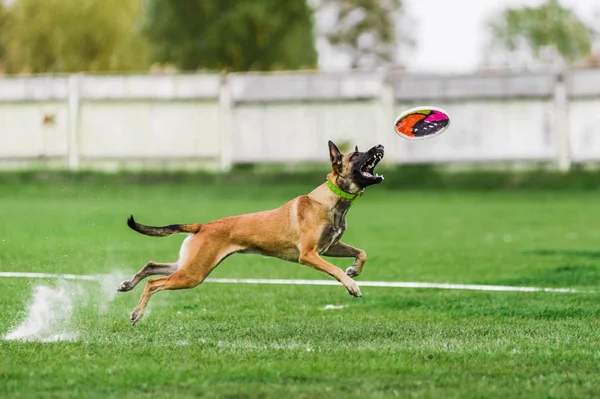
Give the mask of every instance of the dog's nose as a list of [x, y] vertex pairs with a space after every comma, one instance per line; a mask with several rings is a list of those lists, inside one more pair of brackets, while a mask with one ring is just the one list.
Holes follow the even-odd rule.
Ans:
[[380, 144], [381, 145], [377, 145], [376, 148], [378, 150], [384, 150], [384, 146]]

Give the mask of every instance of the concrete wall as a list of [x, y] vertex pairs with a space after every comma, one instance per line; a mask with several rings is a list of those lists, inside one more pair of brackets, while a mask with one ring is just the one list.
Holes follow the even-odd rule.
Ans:
[[[366, 72], [140, 76], [95, 76], [81, 75], [0, 79], [0, 168], [143, 169], [227, 169], [233, 164], [243, 162], [298, 162], [327, 160], [327, 139], [365, 148], [379, 142], [387, 146], [387, 162], [402, 163], [549, 161], [566, 170], [572, 162], [600, 161], [600, 70], [570, 71], [563, 80], [553, 73], [500, 74], [463, 76], [426, 76], [407, 74], [386, 75]], [[398, 114], [408, 108], [426, 104], [442, 107], [451, 115], [451, 128], [436, 139], [413, 142], [400, 139], [393, 131], [393, 121]]]
[[556, 158], [559, 152], [558, 137], [560, 133], [554, 119], [558, 111], [555, 103], [556, 89], [559, 84], [556, 75], [545, 73], [516, 75], [500, 74], [491, 76], [431, 77], [400, 76], [394, 82], [394, 91], [396, 102], [396, 113], [421, 104], [436, 105], [446, 110], [451, 116], [451, 127], [448, 133], [428, 142], [399, 142], [398, 162], [421, 163], [434, 159], [440, 162], [530, 161], [550, 161]]
[[600, 159], [600, 70], [585, 70], [573, 74], [567, 83], [569, 93], [572, 99], [569, 105], [568, 125], [570, 153], [574, 162], [597, 161]]

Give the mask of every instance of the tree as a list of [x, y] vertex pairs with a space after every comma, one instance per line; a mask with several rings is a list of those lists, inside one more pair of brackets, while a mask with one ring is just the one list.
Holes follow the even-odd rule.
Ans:
[[146, 21], [144, 30], [150, 42], [151, 57], [155, 62], [175, 64], [181, 70], [203, 69], [241, 71], [312, 68], [316, 65], [317, 55], [314, 44], [312, 12], [305, 0], [152, 0], [145, 0]]
[[139, 32], [136, 21], [140, 13], [140, 0], [79, 0], [75, 1], [55, 0], [18, 0], [6, 8], [3, 20], [0, 24], [0, 56], [7, 72], [14, 73], [29, 72], [34, 73], [57, 72], [100, 71], [126, 71], [147, 69], [149, 65], [146, 50], [146, 41]]
[[593, 29], [584, 23], [572, 10], [562, 7], [557, 0], [548, 0], [538, 7], [508, 8], [489, 23], [489, 28], [492, 34], [492, 43], [491, 50], [487, 57], [489, 63], [494, 63], [493, 57], [499, 53], [509, 59], [509, 63], [524, 62], [536, 61], [545, 64], [572, 64], [591, 54], [592, 42], [595, 33]]
[[351, 68], [366, 67], [374, 67], [393, 64], [398, 62], [397, 56], [400, 46], [404, 45], [413, 46], [413, 41], [407, 32], [402, 32], [402, 20], [404, 16], [401, 0], [315, 0], [317, 8], [324, 12], [328, 12], [334, 15], [333, 22], [325, 30], [324, 35], [331, 47], [349, 55]]
[[2, 61], [5, 55], [5, 45], [4, 38], [1, 34], [5, 31], [8, 18], [7, 13], [6, 7], [2, 1], [0, 1], [0, 74], [4, 73], [4, 64]]

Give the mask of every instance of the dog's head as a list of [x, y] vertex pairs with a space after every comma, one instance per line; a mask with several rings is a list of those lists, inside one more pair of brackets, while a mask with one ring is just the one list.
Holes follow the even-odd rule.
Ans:
[[332, 166], [332, 175], [330, 180], [338, 187], [346, 192], [354, 194], [360, 192], [366, 187], [380, 183], [384, 180], [383, 176], [377, 175], [374, 171], [375, 167], [384, 156], [384, 147], [381, 145], [374, 146], [366, 152], [360, 152], [356, 146], [354, 151], [344, 155], [333, 142], [329, 141], [329, 149]]

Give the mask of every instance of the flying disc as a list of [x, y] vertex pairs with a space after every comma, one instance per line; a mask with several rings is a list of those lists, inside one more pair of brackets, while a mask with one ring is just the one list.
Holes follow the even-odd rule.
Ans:
[[432, 138], [441, 134], [449, 128], [450, 120], [448, 114], [440, 108], [428, 106], [420, 106], [406, 111], [396, 118], [394, 125], [395, 132], [402, 138], [415, 140]]

